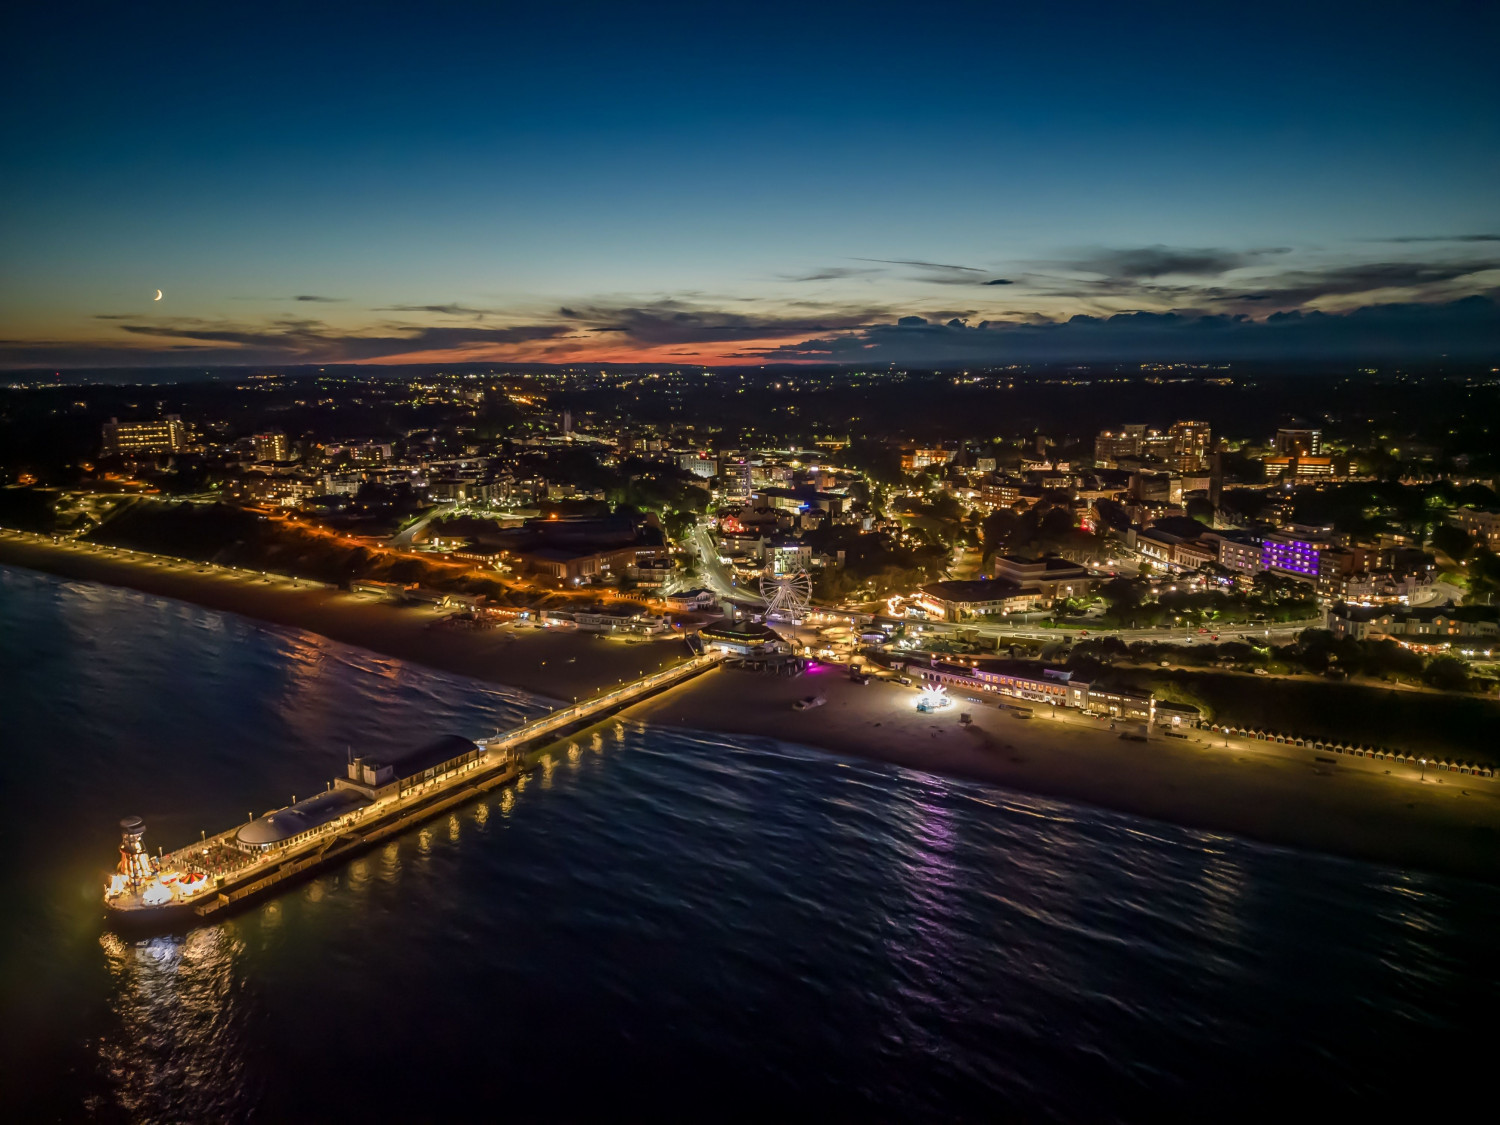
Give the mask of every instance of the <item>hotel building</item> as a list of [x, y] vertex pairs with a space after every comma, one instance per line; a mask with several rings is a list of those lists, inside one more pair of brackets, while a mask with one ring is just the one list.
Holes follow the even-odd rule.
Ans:
[[1296, 534], [1287, 532], [1274, 532], [1267, 535], [1262, 544], [1262, 569], [1316, 583], [1320, 573], [1320, 555], [1331, 548], [1331, 544], [1323, 540], [1300, 537]]
[[115, 417], [102, 426], [101, 455], [106, 457], [150, 453], [175, 453], [185, 449], [191, 440], [190, 430], [179, 415], [171, 414], [160, 420], [141, 422], [121, 422]]

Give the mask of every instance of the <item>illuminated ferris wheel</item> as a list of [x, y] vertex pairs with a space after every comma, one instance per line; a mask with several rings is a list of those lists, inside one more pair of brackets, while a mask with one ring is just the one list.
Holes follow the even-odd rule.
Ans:
[[767, 603], [765, 618], [776, 618], [799, 624], [807, 617], [811, 608], [812, 586], [810, 575], [804, 569], [780, 573], [766, 573], [761, 577], [760, 586], [761, 594]]

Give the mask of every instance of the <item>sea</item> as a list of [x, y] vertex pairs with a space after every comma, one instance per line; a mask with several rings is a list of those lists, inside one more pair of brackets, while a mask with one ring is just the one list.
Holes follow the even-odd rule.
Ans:
[[157, 1122], [614, 1121], [1224, 1121], [1327, 1108], [1385, 1115], [1412, 1098], [1433, 1118], [1486, 1092], [1499, 1004], [1500, 888], [1294, 851], [770, 741], [612, 722], [576, 738], [522, 783], [451, 812], [245, 912], [185, 934], [138, 939], [111, 933], [98, 900], [126, 814], [147, 819], [147, 845], [172, 847], [322, 789], [353, 751], [403, 748], [447, 732], [483, 736], [538, 712], [548, 700], [159, 597], [0, 567], [0, 999], [0, 1100], [8, 1120]]

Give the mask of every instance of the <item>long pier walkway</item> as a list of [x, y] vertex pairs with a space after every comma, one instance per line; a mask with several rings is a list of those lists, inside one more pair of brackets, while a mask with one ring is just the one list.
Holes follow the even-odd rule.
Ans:
[[514, 749], [548, 734], [555, 733], [628, 706], [676, 684], [692, 678], [721, 662], [724, 657], [722, 652], [714, 651], [696, 655], [676, 665], [650, 674], [580, 702], [562, 707], [489, 739], [478, 739], [478, 744], [493, 754]]
[[491, 738], [475, 740], [485, 752], [477, 759], [311, 831], [287, 849], [248, 857], [234, 846], [238, 826], [161, 857], [160, 868], [175, 883], [182, 871], [201, 871], [211, 850], [240, 861], [227, 870], [206, 870], [209, 878], [199, 897], [166, 890], [160, 903], [135, 902], [139, 895], [108, 897], [117, 921], [144, 924], [171, 916], [171, 910], [189, 910], [199, 921], [271, 892], [286, 882], [343, 860], [353, 853], [516, 778], [530, 766], [525, 755], [625, 707], [710, 670], [724, 659], [721, 652], [698, 653], [676, 664], [574, 704], [558, 708]]

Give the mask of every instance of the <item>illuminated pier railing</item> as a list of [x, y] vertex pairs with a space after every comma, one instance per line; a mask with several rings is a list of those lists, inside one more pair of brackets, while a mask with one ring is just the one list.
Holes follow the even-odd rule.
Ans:
[[655, 672], [575, 704], [559, 708], [545, 715], [489, 739], [480, 740], [479, 744], [489, 751], [502, 750], [572, 724], [601, 712], [617, 708], [639, 698], [644, 698], [677, 682], [686, 680], [721, 661], [724, 655], [716, 651], [692, 657], [672, 667]]

